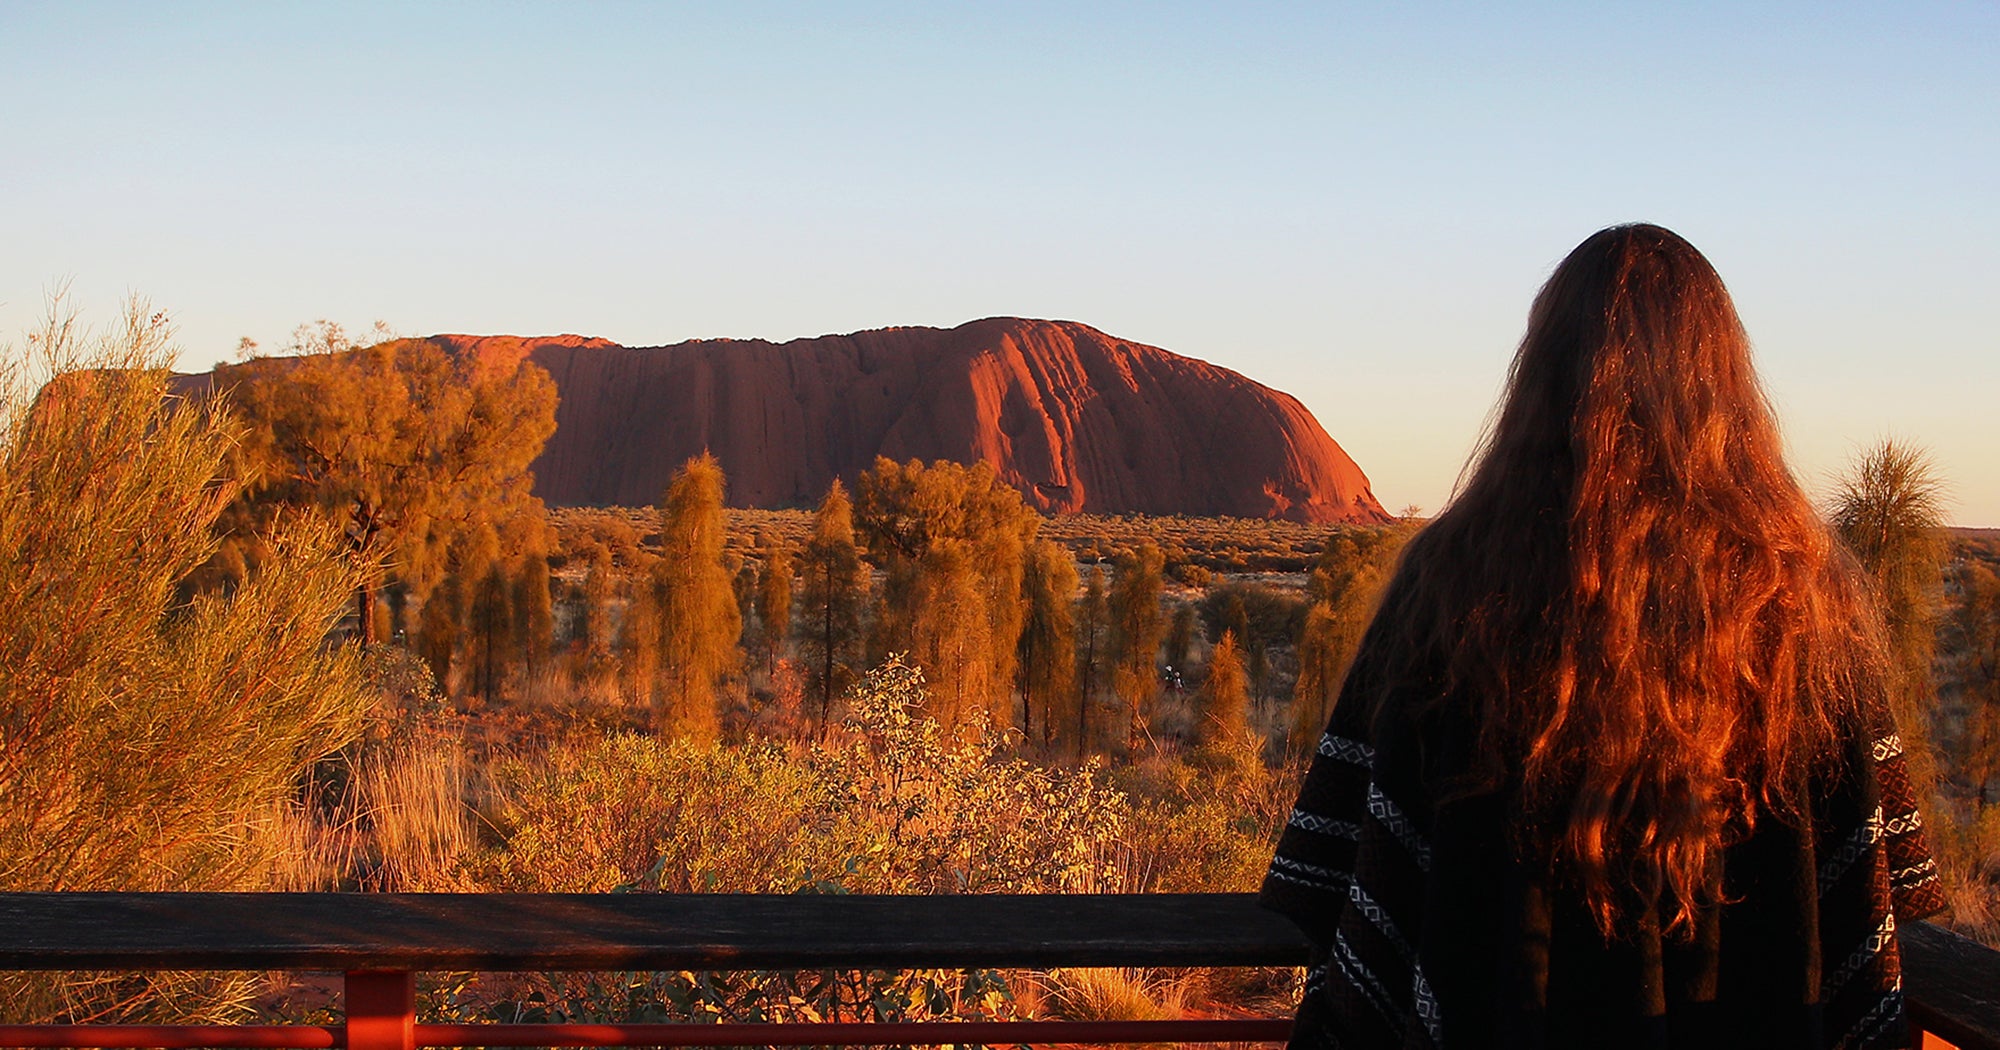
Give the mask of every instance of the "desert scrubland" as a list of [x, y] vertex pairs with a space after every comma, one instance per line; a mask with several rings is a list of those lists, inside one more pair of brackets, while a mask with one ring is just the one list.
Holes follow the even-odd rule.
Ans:
[[[1040, 513], [989, 467], [881, 460], [798, 510], [726, 509], [727, 478], [711, 457], [677, 463], [656, 507], [546, 510], [527, 470], [555, 428], [554, 386], [524, 357], [505, 366], [420, 341], [360, 348], [321, 328], [298, 357], [247, 360], [202, 396], [169, 396], [165, 320], [139, 307], [99, 338], [59, 314], [16, 355], [0, 432], [0, 691], [0, 889], [919, 893], [1248, 891], [1255, 888], [1342, 674], [1416, 513], [1381, 524]], [[1943, 530], [1920, 455], [1888, 445], [1861, 462], [1827, 511], [1879, 588], [1891, 626], [1902, 728], [1931, 785], [1927, 816], [1953, 892], [1953, 924], [1994, 942], [2000, 812], [1987, 804], [2000, 766], [2000, 536]], [[937, 973], [434, 975], [423, 1008], [435, 1019], [765, 1019], [1175, 1015], [1185, 1010], [1288, 1009], [1296, 994], [1292, 971]], [[0, 976], [6, 1020], [309, 1017], [325, 1007], [311, 987], [204, 974]]]

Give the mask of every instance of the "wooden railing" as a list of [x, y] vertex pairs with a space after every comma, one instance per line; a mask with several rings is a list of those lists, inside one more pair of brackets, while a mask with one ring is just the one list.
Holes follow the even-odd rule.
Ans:
[[1918, 922], [1902, 926], [1900, 933], [1907, 1001], [1913, 1032], [1921, 1033], [1923, 1047], [1954, 1045], [1964, 1050], [2000, 1050], [2000, 952], [1928, 923]]
[[[1116, 1022], [945, 1022], [825, 1024], [417, 1025], [414, 974], [421, 971], [577, 971], [1259, 966], [1303, 964], [1308, 949], [1295, 928], [1245, 895], [883, 897], [879, 896], [272, 894], [0, 894], [0, 970], [256, 970], [339, 971], [345, 973], [345, 1024], [237, 1026], [0, 1026], [0, 1047], [346, 1047], [350, 1050], [404, 1050], [416, 1046], [644, 1046], [1260, 1042], [1284, 1039], [1287, 1018]], [[1923, 923], [1902, 931], [1912, 1021], [1966, 1050], [2000, 1050], [2000, 954]]]

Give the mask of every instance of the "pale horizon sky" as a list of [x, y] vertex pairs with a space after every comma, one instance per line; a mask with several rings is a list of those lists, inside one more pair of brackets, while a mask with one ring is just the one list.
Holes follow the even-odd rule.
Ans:
[[1066, 319], [1230, 367], [1300, 398], [1367, 473], [1385, 506], [1441, 506], [1492, 405], [1535, 289], [1569, 248], [1602, 225], [1645, 219], [1677, 229], [1710, 256], [1736, 295], [1801, 478], [1815, 494], [1862, 448], [1890, 435], [1931, 450], [1961, 525], [2000, 526], [2000, 339], [1990, 318], [2000, 283], [2000, 5], [1966, 3], [1601, 5], [1014, 4], [446, 5], [150, 5], [0, 4], [1, 340], [17, 342], [60, 281], [102, 323], [134, 291], [175, 316], [188, 371], [230, 358], [241, 336], [278, 349], [298, 324], [326, 317], [359, 331], [379, 318], [400, 333], [590, 334], [637, 346], [708, 337], [787, 339], [894, 325], [950, 326], [993, 314]]

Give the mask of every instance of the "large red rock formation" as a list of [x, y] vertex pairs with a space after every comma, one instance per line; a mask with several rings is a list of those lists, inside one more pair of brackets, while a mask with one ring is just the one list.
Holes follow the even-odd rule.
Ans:
[[1048, 511], [1273, 517], [1312, 522], [1387, 520], [1362, 472], [1298, 401], [1230, 370], [1070, 323], [993, 317], [949, 329], [893, 328], [774, 344], [759, 340], [704, 340], [663, 347], [631, 348], [576, 338], [433, 336], [450, 349], [511, 361], [524, 353], [551, 373], [560, 392], [556, 433], [534, 466], [537, 494], [552, 505], [645, 505], [656, 501], [675, 467], [706, 448], [717, 456], [727, 475], [732, 506], [811, 506], [836, 476], [850, 480], [878, 457], [986, 461], [1035, 506]]
[[508, 366], [525, 354], [550, 372], [560, 393], [556, 433], [533, 466], [536, 493], [551, 505], [644, 505], [656, 502], [675, 468], [707, 448], [726, 471], [730, 505], [777, 508], [813, 506], [836, 475], [850, 481], [877, 458], [988, 462], [1033, 505], [1046, 511], [1274, 517], [1307, 522], [1376, 522], [1388, 520], [1360, 469], [1297, 400], [1222, 367], [1120, 339], [1075, 322], [990, 318], [952, 328], [892, 328], [773, 344], [762, 340], [706, 340], [640, 349], [571, 336], [545, 338], [436, 336], [431, 341]]

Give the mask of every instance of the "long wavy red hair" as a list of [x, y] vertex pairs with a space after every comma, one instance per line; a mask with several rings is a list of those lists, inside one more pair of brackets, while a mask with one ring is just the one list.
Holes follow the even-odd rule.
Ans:
[[1391, 669], [1448, 668], [1439, 706], [1475, 722], [1485, 767], [1460, 780], [1455, 791], [1516, 787], [1516, 844], [1580, 897], [1607, 935], [1644, 915], [1657, 914], [1668, 930], [1688, 930], [1697, 911], [1718, 898], [1721, 851], [1763, 817], [1805, 823], [1811, 771], [1828, 767], [1841, 738], [1883, 688], [1878, 621], [1862, 584], [1786, 466], [1773, 417], [1753, 370], [1748, 339], [1721, 278], [1693, 245], [1659, 226], [1630, 224], [1595, 233], [1561, 263], [1535, 300], [1498, 417], [1452, 504], [1410, 544], [1373, 633]]

